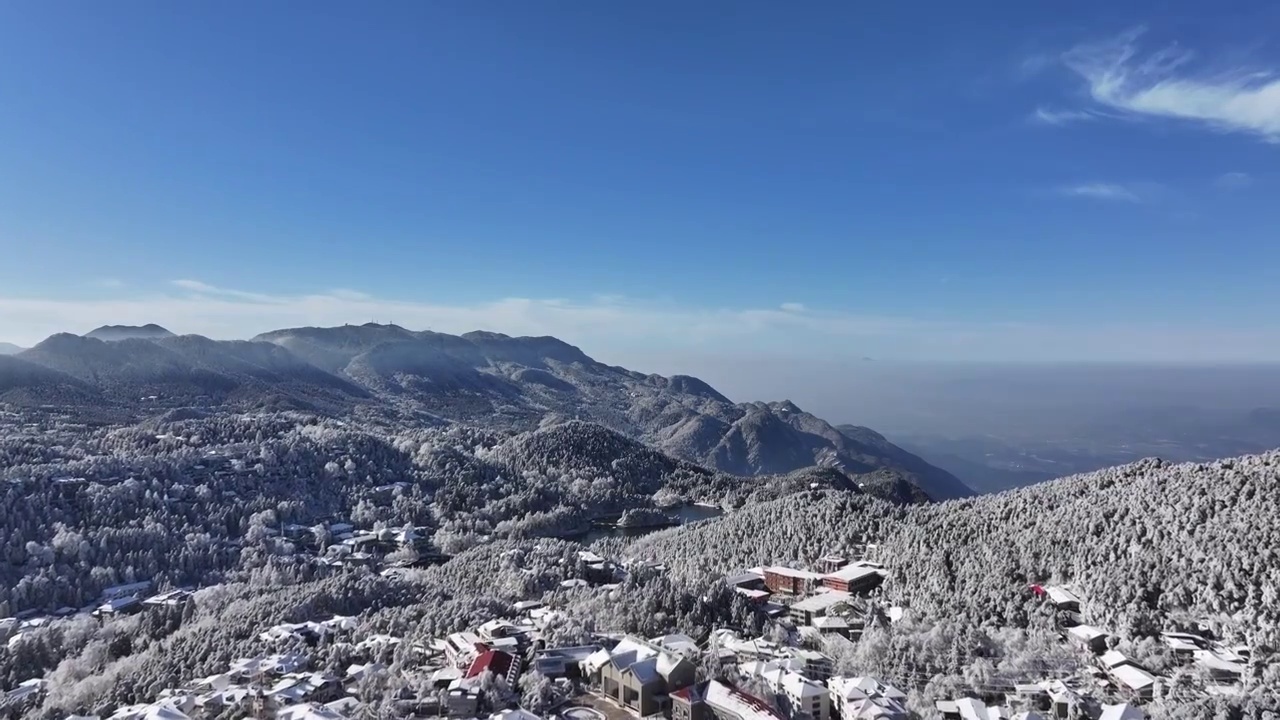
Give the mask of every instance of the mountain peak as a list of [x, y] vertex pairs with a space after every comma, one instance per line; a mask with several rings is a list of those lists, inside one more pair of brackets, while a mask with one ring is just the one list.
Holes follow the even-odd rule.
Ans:
[[105, 325], [86, 333], [84, 337], [112, 342], [129, 339], [153, 339], [175, 337], [174, 333], [154, 323], [150, 323], [142, 326], [118, 325]]

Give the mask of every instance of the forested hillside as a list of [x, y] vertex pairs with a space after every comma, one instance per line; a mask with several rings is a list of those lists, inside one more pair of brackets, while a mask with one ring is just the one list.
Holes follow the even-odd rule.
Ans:
[[359, 326], [283, 329], [245, 341], [216, 341], [198, 336], [176, 336], [159, 326], [106, 326], [84, 336], [60, 333], [0, 363], [0, 400], [21, 408], [55, 407], [101, 423], [132, 424], [167, 409], [196, 407], [208, 411], [246, 412], [295, 410], [341, 419], [374, 419], [395, 429], [454, 423], [500, 431], [533, 431], [549, 418], [576, 419], [600, 424], [678, 458], [736, 475], [780, 474], [821, 464], [854, 476], [884, 470], [906, 479], [936, 501], [972, 495], [956, 477], [897, 447], [872, 430], [850, 426], [839, 430], [788, 402], [734, 403], [700, 380], [686, 376], [647, 375], [597, 362], [579, 349], [553, 337], [512, 337], [486, 331], [457, 336], [372, 323]]
[[995, 495], [938, 505], [892, 506], [872, 497], [806, 492], [749, 508], [714, 522], [657, 533], [612, 549], [628, 556], [664, 563], [673, 574], [692, 582], [710, 566], [734, 570], [771, 563], [807, 563], [829, 552], [851, 552], [868, 542], [875, 546], [870, 555], [891, 569], [881, 597], [907, 611], [906, 625], [896, 625], [874, 644], [860, 643], [860, 661], [867, 669], [905, 678], [936, 673], [941, 684], [949, 674], [972, 683], [983, 672], [999, 678], [1002, 664], [1017, 664], [1016, 652], [999, 647], [1009, 629], [1026, 629], [1036, 637], [1052, 630], [1054, 620], [1030, 586], [1069, 583], [1086, 599], [1081, 614], [1113, 635], [1125, 653], [1154, 668], [1172, 667], [1171, 655], [1159, 641], [1161, 632], [1202, 628], [1227, 641], [1254, 648], [1256, 691], [1273, 701], [1280, 688], [1280, 665], [1264, 660], [1280, 648], [1280, 452], [1203, 464], [1170, 465], [1151, 460]]
[[145, 579], [174, 584], [209, 584], [265, 562], [242, 542], [276, 533], [285, 525], [306, 526], [338, 518], [365, 528], [416, 527], [438, 552], [452, 553], [495, 538], [575, 535], [585, 532], [594, 518], [697, 501], [736, 506], [774, 498], [816, 485], [858, 492], [855, 482], [835, 471], [804, 471], [785, 476], [735, 477], [671, 458], [601, 426], [577, 422], [554, 424], [522, 434], [455, 426], [410, 431], [360, 430], [316, 416], [293, 414], [203, 417], [174, 412], [168, 417], [127, 428], [62, 432], [8, 432], [0, 441], [0, 534], [0, 612], [83, 605], [108, 586]]

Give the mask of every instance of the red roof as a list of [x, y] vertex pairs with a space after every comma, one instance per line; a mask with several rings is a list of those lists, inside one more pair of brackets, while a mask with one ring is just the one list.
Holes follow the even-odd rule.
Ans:
[[499, 676], [506, 676], [515, 661], [515, 657], [505, 652], [487, 649], [471, 664], [464, 677], [472, 678], [480, 675], [486, 671], [490, 671]]

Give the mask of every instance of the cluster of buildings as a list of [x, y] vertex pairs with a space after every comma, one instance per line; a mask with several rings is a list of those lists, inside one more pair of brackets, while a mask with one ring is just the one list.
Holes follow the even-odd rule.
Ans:
[[21, 643], [29, 632], [46, 625], [77, 616], [86, 615], [102, 620], [115, 616], [135, 614], [153, 608], [184, 605], [190, 598], [193, 590], [186, 588], [175, 589], [156, 593], [150, 580], [107, 587], [95, 601], [82, 608], [62, 607], [50, 612], [27, 610], [7, 618], [0, 618], [0, 639], [11, 650]]
[[735, 590], [757, 604], [761, 611], [776, 619], [787, 617], [805, 639], [816, 639], [825, 634], [834, 634], [853, 640], [860, 638], [873, 605], [864, 598], [867, 594], [881, 585], [888, 573], [882, 564], [862, 559], [851, 561], [840, 555], [826, 555], [815, 563], [817, 570], [798, 569], [786, 566], [763, 566], [750, 569], [725, 579]]
[[[1033, 591], [1045, 598], [1055, 609], [1059, 628], [1064, 638], [1092, 656], [1097, 680], [1127, 701], [1139, 702], [1152, 699], [1160, 694], [1161, 687], [1169, 681], [1118, 650], [1109, 649], [1110, 634], [1094, 625], [1086, 624], [1082, 599], [1069, 587], [1032, 585]], [[1213, 639], [1206, 633], [1166, 632], [1161, 634], [1161, 641], [1185, 667], [1194, 667], [1211, 680], [1201, 689], [1208, 695], [1234, 694], [1246, 673], [1251, 649], [1243, 646], [1230, 646]]]
[[[152, 702], [118, 708], [103, 718], [75, 718], [79, 720], [203, 720], [230, 716], [300, 720], [343, 720], [360, 714], [368, 701], [382, 702], [385, 686], [373, 681], [388, 670], [379, 660], [387, 658], [387, 650], [405, 641], [391, 635], [369, 635], [357, 640], [351, 636], [359, 625], [355, 617], [337, 616], [328, 619], [276, 625], [257, 634], [266, 653], [233, 660], [224, 671], [164, 691]], [[540, 720], [528, 712], [508, 710], [518, 697], [512, 690], [530, 664], [550, 678], [579, 678], [581, 664], [601, 647], [540, 649], [541, 633], [548, 623], [558, 620], [557, 612], [532, 601], [513, 606], [511, 620], [496, 619], [412, 649], [417, 661], [393, 699], [402, 716], [471, 718], [492, 716], [495, 720]], [[352, 660], [343, 672], [331, 673], [313, 663], [313, 654], [318, 645], [345, 645]], [[17, 706], [38, 700], [45, 682], [36, 678], [0, 696], [0, 704]], [[378, 697], [364, 697], [368, 687], [375, 687]]]
[[[876, 678], [832, 676], [832, 660], [822, 653], [763, 639], [744, 639], [731, 629], [714, 630], [705, 649], [688, 636], [676, 634], [645, 639], [627, 635], [610, 648], [602, 648], [581, 662], [582, 677], [603, 697], [641, 717], [663, 715], [679, 720], [857, 720], [865, 718], [907, 719], [906, 693]], [[697, 682], [700, 661], [710, 658], [714, 679]]]
[[[680, 720], [907, 720], [907, 692], [880, 677], [839, 675], [832, 658], [814, 649], [834, 635], [856, 642], [875, 613], [898, 617], [867, 596], [889, 576], [885, 566], [869, 560], [827, 554], [807, 569], [762, 565], [726, 579], [728, 583], [786, 631], [753, 639], [727, 627], [715, 630], [702, 642], [681, 633], [652, 637], [598, 635], [590, 645], [548, 648], [543, 635], [563, 612], [533, 600], [514, 603], [507, 615], [411, 648], [417, 662], [397, 681], [392, 701], [398, 717], [490, 718], [494, 720], [541, 720], [517, 707], [520, 677], [532, 671], [554, 683], [562, 699], [589, 697], [632, 717]], [[277, 625], [257, 634], [264, 653], [232, 661], [225, 671], [163, 692], [154, 702], [119, 708], [108, 717], [73, 720], [202, 720], [227, 717], [274, 718], [278, 720], [341, 720], [367, 716], [376, 700], [382, 708], [388, 650], [407, 641], [387, 634], [352, 638], [360, 625], [355, 617], [338, 617]], [[1146, 720], [1140, 704], [1157, 696], [1164, 679], [1112, 648], [1107, 632], [1085, 623], [1083, 603], [1070, 587], [1032, 587], [1054, 607], [1063, 638], [1093, 659], [1093, 677], [1051, 679], [1004, 688], [972, 688], [975, 694], [936, 702], [934, 717], [946, 720]], [[415, 527], [359, 531], [348, 523], [332, 522], [322, 530], [285, 525], [279, 533], [296, 541], [313, 540], [339, 549], [333, 557], [381, 557], [394, 549], [417, 547], [421, 540]], [[1169, 632], [1161, 637], [1174, 656], [1207, 672], [1226, 693], [1241, 681], [1249, 658], [1248, 648], [1227, 647], [1199, 633]], [[187, 602], [190, 590], [154, 593], [148, 582], [109, 588], [91, 611], [100, 616]], [[585, 549], [578, 555], [580, 576], [567, 586], [616, 583], [628, 569]], [[351, 662], [340, 673], [312, 662], [317, 645], [346, 644]], [[0, 704], [19, 705], [37, 700], [45, 682], [36, 678], [0, 695]], [[577, 706], [561, 715], [568, 720], [606, 720], [606, 713]], [[25, 619], [0, 624], [0, 639], [20, 637]]]

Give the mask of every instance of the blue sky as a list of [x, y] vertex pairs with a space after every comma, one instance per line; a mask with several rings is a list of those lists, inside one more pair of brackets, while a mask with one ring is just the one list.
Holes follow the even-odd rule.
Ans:
[[1270, 36], [1280, 22], [1276, 3], [957, 3], [558, 2], [180, 3], [125, 1], [5, 4], [0, 14], [0, 337], [28, 345], [57, 330], [85, 331], [102, 322], [162, 322], [177, 331], [236, 338], [281, 325], [393, 320], [407, 326], [558, 334], [605, 358], [714, 352], [922, 359], [1279, 360], [1280, 202], [1280, 48]]

